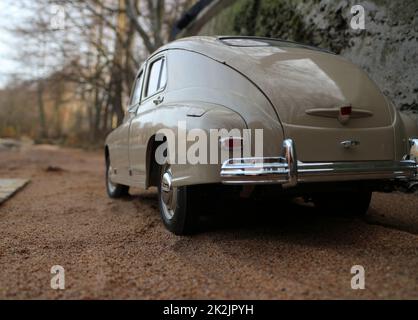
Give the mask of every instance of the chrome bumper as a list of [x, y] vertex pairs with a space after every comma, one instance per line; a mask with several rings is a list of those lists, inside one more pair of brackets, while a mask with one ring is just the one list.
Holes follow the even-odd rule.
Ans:
[[[412, 160], [394, 161], [378, 161], [344, 162], [304, 163], [297, 160], [296, 148], [294, 142], [290, 139], [284, 141], [283, 145], [282, 156], [275, 158], [253, 158], [231, 159], [225, 162], [222, 167], [221, 174], [223, 184], [280, 184], [284, 187], [293, 187], [300, 183], [342, 181], [371, 180], [399, 180], [409, 183], [417, 182], [417, 165], [416, 158], [409, 155], [404, 158]], [[418, 145], [418, 140], [414, 139], [411, 145]]]

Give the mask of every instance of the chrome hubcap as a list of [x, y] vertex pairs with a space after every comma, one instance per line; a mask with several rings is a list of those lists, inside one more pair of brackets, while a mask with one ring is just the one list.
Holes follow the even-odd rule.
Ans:
[[173, 187], [172, 182], [172, 174], [168, 168], [163, 175], [161, 181], [161, 197], [163, 208], [163, 213], [168, 220], [173, 219], [175, 213], [177, 202], [177, 188]]
[[116, 185], [111, 182], [111, 178], [112, 170], [111, 166], [109, 164], [107, 175], [108, 175], [107, 180], [108, 188], [111, 193], [113, 193], [116, 189]]

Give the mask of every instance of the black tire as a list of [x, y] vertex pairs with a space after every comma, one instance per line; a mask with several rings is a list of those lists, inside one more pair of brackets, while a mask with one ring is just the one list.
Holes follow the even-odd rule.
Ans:
[[106, 157], [106, 187], [107, 193], [109, 197], [115, 199], [124, 197], [128, 195], [129, 195], [129, 188], [128, 186], [112, 183], [109, 178], [109, 174], [111, 169], [110, 161], [109, 157]]
[[409, 187], [407, 192], [410, 193], [418, 193], [418, 182], [413, 182]]
[[191, 235], [197, 231], [197, 225], [199, 214], [198, 208], [199, 196], [198, 186], [189, 186], [174, 188], [171, 187], [172, 193], [176, 200], [173, 205], [173, 208], [169, 208], [163, 199], [164, 195], [163, 186], [163, 175], [169, 172], [169, 166], [160, 166], [160, 177], [158, 187], [159, 196], [158, 197], [159, 206], [161, 217], [166, 228], [171, 232], [178, 236]]
[[312, 196], [313, 201], [316, 207], [322, 212], [333, 215], [356, 216], [362, 216], [366, 215], [369, 208], [372, 196], [372, 191], [353, 191], [351, 192], [335, 192], [316, 194]]

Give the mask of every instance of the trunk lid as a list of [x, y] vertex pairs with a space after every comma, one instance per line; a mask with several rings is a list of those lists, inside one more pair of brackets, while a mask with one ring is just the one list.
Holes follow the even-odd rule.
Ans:
[[[395, 114], [378, 88], [362, 70], [339, 56], [309, 49], [269, 47], [235, 47], [241, 54], [239, 59], [227, 60], [227, 64], [241, 72], [257, 85], [269, 98], [283, 125], [286, 136], [295, 140], [300, 161], [337, 161], [388, 160], [394, 158], [394, 130], [393, 126]], [[341, 144], [345, 141], [360, 142], [352, 148], [346, 148]], [[341, 118], [342, 107], [349, 107], [350, 115]]]

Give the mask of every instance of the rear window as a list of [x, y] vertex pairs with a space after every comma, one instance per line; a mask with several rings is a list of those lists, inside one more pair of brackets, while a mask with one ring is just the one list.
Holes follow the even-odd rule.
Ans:
[[323, 51], [330, 52], [324, 49], [298, 43], [289, 41], [275, 39], [263, 38], [256, 38], [225, 37], [218, 39], [226, 45], [236, 47], [276, 47], [283, 48], [287, 47], [294, 48], [300, 48], [312, 50]]
[[260, 47], [271, 46], [270, 44], [265, 41], [258, 40], [242, 39], [221, 39], [222, 42], [230, 46], [247, 47]]

